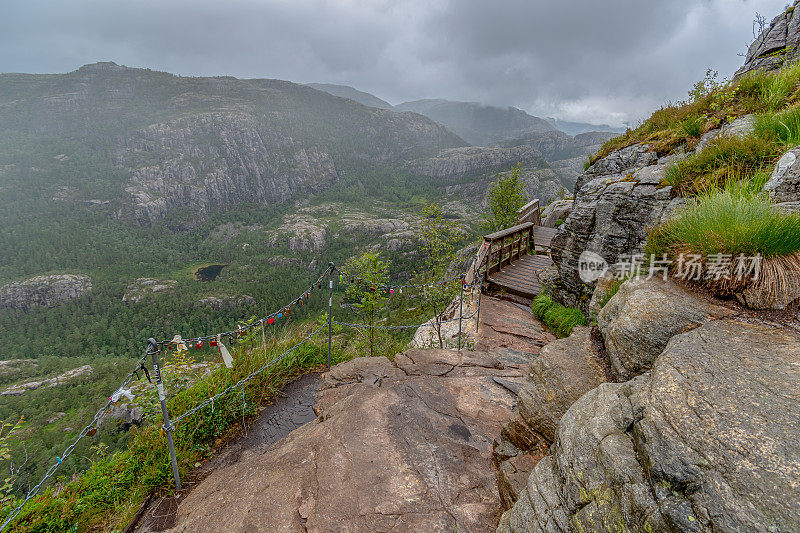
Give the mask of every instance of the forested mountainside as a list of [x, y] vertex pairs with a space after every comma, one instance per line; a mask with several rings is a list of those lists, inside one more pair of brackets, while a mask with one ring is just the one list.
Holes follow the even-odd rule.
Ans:
[[[141, 355], [146, 339], [205, 333], [205, 328], [226, 329], [247, 318], [284, 304], [285, 295], [300, 290], [329, 259], [340, 263], [359, 251], [377, 247], [393, 262], [393, 275], [410, 275], [416, 266], [418, 207], [436, 199], [467, 233], [477, 224], [490, 181], [519, 163], [530, 195], [554, 197], [575, 183], [555, 170], [535, 146], [474, 148], [445, 127], [420, 114], [378, 109], [287, 81], [187, 77], [99, 62], [62, 75], [1, 74], [0, 85], [0, 248], [14, 253], [0, 253], [0, 341], [5, 346], [0, 374], [0, 420], [25, 416], [28, 460], [24, 479], [33, 479], [118, 383], [132, 359]], [[210, 266], [214, 276], [202, 276], [202, 268]]]

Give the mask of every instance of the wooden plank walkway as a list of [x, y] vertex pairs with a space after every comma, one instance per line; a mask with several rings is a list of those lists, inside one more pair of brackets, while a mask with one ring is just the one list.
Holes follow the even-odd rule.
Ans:
[[543, 289], [539, 281], [537, 273], [553, 263], [549, 255], [525, 255], [507, 266], [489, 276], [488, 281], [494, 285], [504, 289], [508, 292], [526, 298], [532, 298], [541, 293]]
[[556, 229], [542, 226], [535, 226], [533, 229], [533, 238], [536, 249], [550, 250], [552, 240], [556, 232]]

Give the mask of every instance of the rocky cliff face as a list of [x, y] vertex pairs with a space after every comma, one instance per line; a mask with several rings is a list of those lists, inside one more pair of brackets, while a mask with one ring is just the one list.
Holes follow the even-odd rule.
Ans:
[[455, 181], [479, 174], [498, 172], [507, 169], [517, 163], [521, 163], [527, 167], [547, 167], [546, 162], [539, 151], [530, 146], [519, 146], [511, 148], [500, 148], [468, 147], [445, 150], [435, 156], [414, 164], [414, 169], [425, 175], [444, 181]]
[[48, 275], [38, 276], [21, 281], [9, 283], [0, 287], [0, 309], [9, 308], [27, 311], [36, 306], [54, 307], [60, 304], [80, 297], [92, 291], [92, 283], [90, 277], [74, 274], [63, 274], [61, 275]]
[[757, 70], [772, 70], [780, 68], [785, 64], [797, 58], [800, 53], [800, 14], [797, 10], [798, 4], [796, 0], [790, 7], [773, 19], [771, 23], [750, 46], [746, 56], [744, 65], [735, 73], [736, 78], [746, 73]]
[[[278, 80], [240, 80], [233, 78], [187, 78], [107, 63], [87, 66], [71, 73], [45, 76], [29, 75], [0, 75], [0, 122], [11, 132], [30, 139], [64, 137], [74, 141], [79, 155], [71, 170], [80, 175], [93, 175], [100, 164], [116, 166], [121, 172], [106, 172], [87, 185], [73, 178], [70, 199], [85, 187], [119, 192], [113, 197], [115, 210], [146, 225], [166, 220], [183, 227], [204, 219], [212, 212], [245, 203], [267, 205], [322, 191], [342, 176], [343, 170], [358, 169], [361, 179], [370, 180], [374, 169], [396, 168], [414, 160], [436, 154], [443, 149], [464, 146], [465, 142], [441, 125], [416, 113], [400, 113], [369, 107], [304, 86]], [[97, 201], [106, 206], [111, 198]]]
[[[610, 266], [642, 251], [646, 243], [648, 230], [663, 222], [686, 202], [681, 198], [673, 198], [672, 188], [664, 183], [664, 173], [667, 167], [685, 154], [675, 154], [660, 158], [646, 144], [636, 144], [614, 152], [594, 163], [577, 180], [574, 192], [574, 203], [570, 214], [559, 228], [552, 242], [552, 256], [555, 267], [543, 273], [542, 280], [551, 295], [571, 306], [579, 305], [585, 308], [595, 283], [585, 283], [579, 278], [578, 261], [582, 253], [587, 251], [599, 254]], [[721, 135], [744, 137], [754, 130], [753, 116], [747, 115], [705, 134], [694, 151], [702, 151], [711, 140]], [[784, 172], [779, 191], [788, 191], [796, 187], [794, 173]], [[779, 177], [773, 181], [777, 190]]]
[[[600, 332], [614, 366], [612, 379], [629, 380], [610, 384], [597, 371], [581, 371], [582, 365], [598, 360], [598, 352], [583, 340], [584, 330], [578, 330], [569, 338], [544, 348], [541, 363], [534, 364], [519, 397], [519, 421], [506, 425], [504, 436], [532, 435], [550, 445], [549, 455], [538, 462], [525, 483], [517, 486], [516, 502], [501, 520], [498, 533], [590, 531], [794, 531], [800, 527], [800, 505], [796, 488], [800, 482], [797, 416], [800, 412], [800, 337], [795, 329], [763, 324], [746, 317], [730, 318], [731, 312], [671, 284], [652, 280], [626, 283], [601, 312]], [[580, 374], [581, 380], [565, 379], [571, 372]], [[558, 350], [560, 343], [572, 349]]]
[[171, 208], [187, 207], [204, 217], [216, 210], [241, 203], [244, 199], [261, 204], [286, 201], [298, 194], [310, 194], [322, 190], [339, 177], [329, 150], [308, 145], [282, 136], [267, 122], [260, 121], [250, 113], [242, 111], [205, 113], [150, 126], [135, 132], [120, 141], [116, 162], [131, 172], [131, 180], [126, 190], [134, 200], [134, 213], [138, 220], [149, 223], [165, 218]]

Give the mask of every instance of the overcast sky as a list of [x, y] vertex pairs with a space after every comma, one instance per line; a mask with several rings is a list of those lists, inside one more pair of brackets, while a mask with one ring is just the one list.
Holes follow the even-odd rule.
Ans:
[[771, 20], [787, 3], [783, 0], [210, 0], [0, 0], [0, 72], [50, 73], [72, 71], [81, 65], [102, 60], [186, 75], [224, 75], [277, 78], [300, 82], [327, 82], [351, 85], [394, 103], [421, 98], [443, 98], [516, 106], [536, 115], [615, 125], [637, 121], [666, 101], [683, 99], [692, 83], [701, 78], [708, 66], [729, 77], [743, 62], [741, 54], [752, 39], [752, 21], [757, 11]]

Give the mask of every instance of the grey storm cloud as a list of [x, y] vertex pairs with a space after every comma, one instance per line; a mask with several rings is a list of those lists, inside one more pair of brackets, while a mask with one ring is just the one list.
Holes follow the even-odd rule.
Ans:
[[186, 75], [224, 75], [277, 78], [304, 83], [313, 81], [349, 84], [392, 102], [433, 97], [516, 106], [537, 115], [618, 125], [640, 119], [667, 101], [681, 99], [710, 66], [728, 77], [742, 62], [741, 54], [752, 39], [752, 21], [757, 11], [770, 19], [784, 7], [785, 0], [482, 0], [69, 0], [4, 0], [0, 18], [0, 72], [65, 72], [99, 59]]

